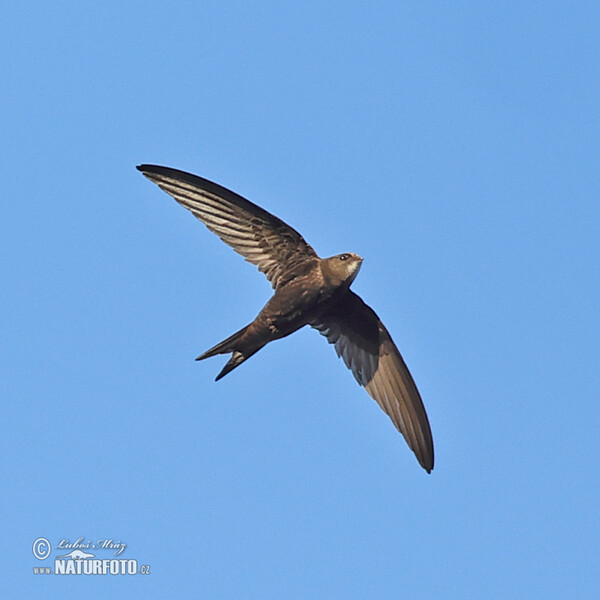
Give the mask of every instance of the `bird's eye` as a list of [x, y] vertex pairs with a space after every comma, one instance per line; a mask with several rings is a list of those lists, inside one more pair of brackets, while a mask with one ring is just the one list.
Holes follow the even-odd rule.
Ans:
[[339, 260], [344, 261], [348, 260], [350, 257], [350, 255], [348, 254], [342, 254], [338, 256]]

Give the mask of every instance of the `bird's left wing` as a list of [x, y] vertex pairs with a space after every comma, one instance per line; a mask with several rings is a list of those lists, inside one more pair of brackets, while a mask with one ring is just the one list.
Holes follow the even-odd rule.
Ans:
[[423, 468], [429, 472], [433, 469], [434, 461], [433, 441], [427, 414], [415, 383], [401, 355], [384, 325], [370, 307], [363, 302], [361, 298], [349, 290], [345, 297], [325, 314], [310, 324], [326, 337], [330, 343], [334, 344], [337, 353], [352, 372], [358, 382], [379, 405], [402, 434]]
[[263, 272], [274, 288], [282, 283], [307, 261], [318, 258], [314, 250], [298, 232], [277, 217], [235, 193], [213, 182], [191, 174], [171, 168], [153, 165], [141, 165], [136, 168], [187, 209], [213, 232], [248, 261], [254, 264]]

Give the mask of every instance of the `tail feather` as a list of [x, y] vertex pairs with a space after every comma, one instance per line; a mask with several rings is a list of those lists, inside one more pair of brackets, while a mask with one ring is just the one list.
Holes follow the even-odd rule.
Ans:
[[220, 354], [226, 354], [235, 351], [237, 344], [248, 328], [248, 326], [246, 326], [210, 349], [198, 356], [195, 360], [199, 361]]
[[238, 351], [234, 351], [230, 359], [214, 380], [217, 381], [223, 377], [232, 370], [238, 366], [248, 358]]
[[256, 340], [250, 340], [246, 335], [246, 339], [242, 339], [250, 326], [250, 324], [197, 357], [196, 360], [202, 360], [220, 354], [227, 354], [231, 352], [232, 354], [229, 360], [217, 376], [215, 380], [217, 381], [238, 366], [262, 347], [267, 342], [261, 340], [260, 344], [256, 344]]

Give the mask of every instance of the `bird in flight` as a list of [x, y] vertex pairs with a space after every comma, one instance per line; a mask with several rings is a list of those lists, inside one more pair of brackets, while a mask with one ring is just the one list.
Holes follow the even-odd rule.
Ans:
[[230, 358], [215, 380], [219, 380], [271, 341], [285, 337], [308, 324], [327, 338], [359, 383], [380, 406], [403, 436], [422, 467], [429, 473], [434, 465], [433, 441], [427, 414], [415, 383], [403, 359], [386, 328], [375, 313], [350, 287], [360, 269], [363, 259], [355, 253], [347, 252], [322, 260], [298, 232], [277, 217], [235, 193], [206, 179], [172, 168], [147, 164], [136, 167], [139, 171], [187, 209], [211, 231], [264, 273], [275, 293], [251, 323], [199, 356], [197, 361], [220, 354], [231, 354]]

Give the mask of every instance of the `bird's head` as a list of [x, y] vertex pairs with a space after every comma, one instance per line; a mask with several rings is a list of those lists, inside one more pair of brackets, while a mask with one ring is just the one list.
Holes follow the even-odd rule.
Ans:
[[359, 271], [364, 258], [354, 253], [343, 253], [332, 257], [322, 260], [322, 270], [325, 277], [328, 282], [333, 285], [339, 286], [343, 284], [349, 286], [353, 282]]

